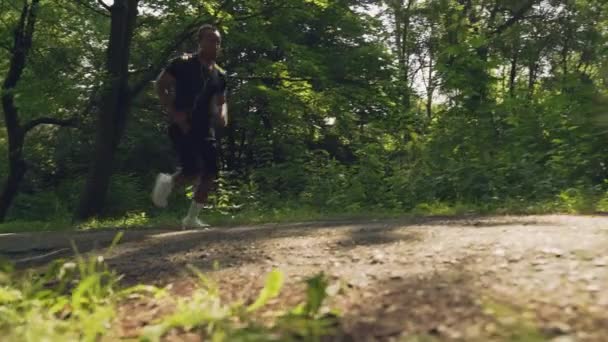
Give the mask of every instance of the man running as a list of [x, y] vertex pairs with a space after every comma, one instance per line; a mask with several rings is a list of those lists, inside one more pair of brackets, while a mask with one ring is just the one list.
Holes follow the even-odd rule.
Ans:
[[198, 218], [200, 211], [206, 202], [218, 172], [218, 164], [217, 143], [215, 137], [215, 127], [227, 125], [228, 119], [226, 101], [226, 73], [215, 63], [220, 48], [221, 38], [219, 31], [213, 25], [202, 25], [198, 31], [199, 47], [197, 53], [176, 58], [161, 72], [156, 81], [156, 89], [161, 103], [168, 113], [170, 124], [168, 131], [170, 139], [179, 159], [180, 166], [177, 172], [171, 175], [161, 173], [157, 176], [152, 195], [152, 202], [159, 207], [166, 207], [168, 197], [175, 186], [191, 183], [195, 186], [194, 197], [187, 214], [182, 221], [182, 228], [199, 228], [209, 226]]

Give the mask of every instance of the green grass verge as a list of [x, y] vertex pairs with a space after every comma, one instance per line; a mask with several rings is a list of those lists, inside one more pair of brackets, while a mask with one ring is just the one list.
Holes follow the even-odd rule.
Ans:
[[[196, 333], [205, 340], [220, 341], [289, 341], [316, 340], [335, 333], [337, 315], [323, 306], [327, 293], [327, 281], [322, 273], [308, 280], [305, 301], [295, 307], [283, 309], [273, 313], [274, 321], [263, 324], [255, 315], [281, 292], [284, 282], [283, 274], [276, 270], [269, 272], [265, 285], [254, 302], [247, 305], [243, 303], [226, 303], [220, 299], [221, 289], [198, 270], [190, 268], [199, 285], [191, 296], [181, 298], [170, 295], [167, 289], [141, 284], [126, 288], [120, 286], [119, 277], [108, 268], [101, 256], [84, 257], [78, 254], [74, 262], [54, 261], [44, 273], [30, 271], [17, 273], [8, 262], [0, 264], [0, 333], [6, 341], [90, 341], [121, 339], [119, 306], [126, 301], [144, 297], [170, 305], [174, 310], [168, 314], [157, 317], [145, 327], [137, 338], [142, 341], [158, 341], [168, 334]], [[119, 233], [111, 246], [114, 246], [120, 237]]]
[[[365, 208], [358, 206], [346, 206], [342, 208], [325, 208], [302, 205], [287, 202], [264, 208], [251, 208], [223, 210], [204, 210], [201, 216], [205, 221], [215, 226], [231, 226], [253, 224], [319, 221], [324, 220], [373, 219], [396, 218], [418, 216], [455, 216], [469, 214], [494, 215], [517, 214], [521, 215], [562, 213], [571, 214], [588, 214], [600, 211], [608, 211], [608, 198], [590, 196], [584, 192], [570, 189], [551, 200], [532, 202], [518, 199], [492, 200], [476, 203], [448, 203], [438, 201], [418, 204], [412, 208], [404, 209], [384, 208], [379, 204]], [[95, 219], [79, 224], [72, 224], [68, 218], [45, 222], [39, 221], [17, 220], [0, 224], [0, 233], [50, 231], [83, 230], [105, 228], [168, 228], [177, 227], [187, 208], [183, 205], [167, 210], [152, 209], [130, 212], [120, 217]]]

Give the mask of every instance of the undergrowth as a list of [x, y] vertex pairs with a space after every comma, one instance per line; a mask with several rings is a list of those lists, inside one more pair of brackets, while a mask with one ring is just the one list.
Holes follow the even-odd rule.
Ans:
[[[218, 341], [287, 341], [316, 340], [335, 333], [337, 314], [322, 306], [327, 294], [327, 280], [322, 273], [307, 281], [306, 300], [295, 307], [282, 309], [273, 316], [277, 318], [269, 324], [259, 323], [255, 315], [282, 291], [285, 278], [280, 271], [274, 270], [269, 273], [264, 287], [253, 303], [247, 305], [241, 302], [227, 303], [222, 301], [220, 287], [193, 266], [188, 268], [198, 282], [197, 289], [188, 297], [173, 296], [168, 289], [145, 284], [126, 287], [120, 285], [121, 276], [109, 269], [102, 255], [83, 256], [77, 252], [74, 261], [56, 260], [43, 271], [18, 272], [7, 262], [2, 263], [0, 271], [0, 332], [7, 341], [85, 341], [114, 340], [122, 337], [119, 329], [121, 317], [117, 308], [126, 301], [144, 297], [172, 305], [175, 309], [169, 314], [158, 318], [143, 328], [138, 339], [142, 341], [159, 341], [168, 334], [196, 333], [205, 340]], [[120, 232], [114, 240], [110, 249], [114, 247], [121, 237]]]

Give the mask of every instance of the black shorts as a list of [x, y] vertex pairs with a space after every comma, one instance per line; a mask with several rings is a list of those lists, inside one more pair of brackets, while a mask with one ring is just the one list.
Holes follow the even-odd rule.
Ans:
[[211, 140], [206, 137], [191, 131], [185, 135], [180, 128], [175, 125], [170, 125], [168, 131], [170, 139], [177, 154], [181, 168], [182, 174], [186, 176], [194, 176], [203, 174], [209, 176], [217, 176], [218, 172], [218, 157], [217, 144], [215, 139]]

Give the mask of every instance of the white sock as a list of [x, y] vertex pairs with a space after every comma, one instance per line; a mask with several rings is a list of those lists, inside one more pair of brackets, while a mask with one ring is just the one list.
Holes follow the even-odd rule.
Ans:
[[186, 217], [190, 219], [194, 219], [198, 217], [198, 215], [203, 207], [205, 205], [201, 203], [197, 203], [197, 202], [193, 200], [189, 209]]
[[176, 175], [172, 174], [167, 174], [170, 185], [171, 183], [171, 187], [172, 189], [175, 182], [175, 179]]

